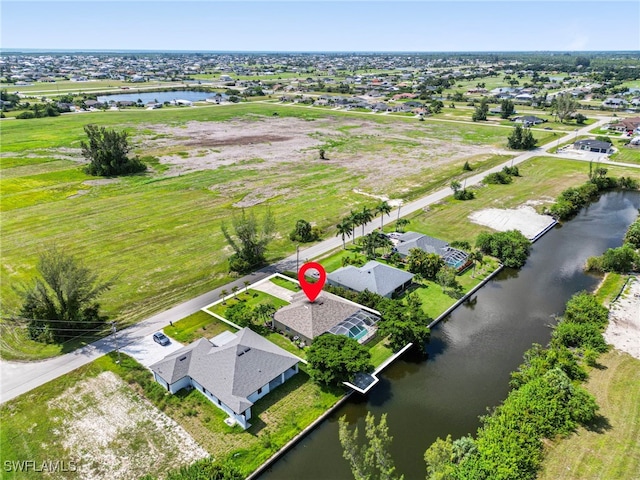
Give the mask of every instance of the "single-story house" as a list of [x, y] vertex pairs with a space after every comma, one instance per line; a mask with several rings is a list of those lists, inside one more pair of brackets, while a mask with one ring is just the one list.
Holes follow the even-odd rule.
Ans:
[[407, 232], [397, 237], [398, 242], [394, 247], [393, 251], [398, 253], [403, 259], [409, 256], [411, 250], [417, 248], [428, 253], [434, 253], [440, 255], [447, 265], [461, 271], [469, 265], [468, 255], [462, 251], [449, 246], [447, 242], [422, 234], [415, 232]]
[[620, 108], [626, 106], [628, 102], [625, 100], [620, 98], [616, 98], [612, 97], [613, 98], [607, 98], [604, 102], [603, 100], [602, 105], [605, 107], [616, 108]]
[[620, 119], [615, 123], [609, 125], [609, 129], [612, 129], [617, 131], [626, 132], [631, 132], [638, 131], [640, 134], [640, 117], [631, 117], [627, 118]]
[[613, 152], [612, 144], [608, 142], [591, 139], [586, 139], [582, 140], [579, 140], [574, 143], [574, 149], [593, 152], [598, 153], [603, 153], [608, 154]]
[[379, 313], [333, 294], [323, 291], [314, 302], [310, 302], [302, 291], [293, 296], [291, 304], [283, 307], [276, 311], [273, 317], [273, 327], [277, 330], [289, 335], [296, 336], [308, 345], [312, 343], [313, 339], [327, 332], [338, 334], [343, 334], [364, 343], [375, 335], [375, 325], [379, 319]]
[[224, 340], [216, 342], [216, 337], [210, 341], [203, 338], [169, 355], [162, 360], [150, 366], [156, 381], [173, 394], [184, 388], [196, 388], [244, 429], [250, 427], [251, 408], [254, 403], [297, 373], [299, 358], [272, 343], [248, 328], [243, 328], [234, 335], [228, 331], [222, 336]]
[[529, 115], [525, 116], [516, 117], [513, 122], [520, 123], [521, 123], [526, 126], [531, 125], [537, 125], [546, 122], [546, 120], [540, 118], [535, 116]]
[[400, 293], [410, 286], [414, 275], [411, 273], [372, 260], [361, 267], [356, 267], [351, 265], [340, 268], [333, 272], [327, 275], [327, 284], [341, 287], [358, 292], [362, 292], [366, 290], [380, 295], [384, 297], [391, 298], [393, 294]]

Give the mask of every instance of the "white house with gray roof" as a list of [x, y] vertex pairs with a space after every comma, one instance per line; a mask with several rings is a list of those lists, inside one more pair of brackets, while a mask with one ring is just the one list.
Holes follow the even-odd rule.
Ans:
[[217, 345], [211, 341], [203, 338], [169, 355], [150, 367], [154, 375], [155, 380], [172, 393], [188, 387], [197, 389], [244, 429], [250, 427], [251, 408], [254, 403], [297, 373], [299, 358], [272, 343], [248, 328], [243, 328], [232, 337], [227, 334], [224, 340]]
[[373, 260], [360, 267], [356, 267], [351, 265], [340, 268], [327, 275], [327, 282], [332, 285], [341, 287], [358, 292], [362, 292], [366, 290], [380, 295], [384, 297], [391, 298], [394, 293], [400, 293], [410, 286], [414, 276], [413, 274], [385, 264]]
[[393, 249], [396, 252], [404, 259], [409, 256], [411, 250], [415, 248], [422, 250], [428, 253], [434, 253], [439, 255], [447, 265], [452, 267], [459, 271], [465, 269], [470, 263], [468, 259], [468, 255], [464, 252], [449, 246], [447, 242], [416, 232], [407, 232], [397, 237], [398, 242]]

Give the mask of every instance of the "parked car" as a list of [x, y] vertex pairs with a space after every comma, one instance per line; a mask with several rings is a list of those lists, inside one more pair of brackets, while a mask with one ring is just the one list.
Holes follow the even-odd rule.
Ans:
[[153, 340], [157, 343], [163, 346], [169, 345], [170, 341], [170, 340], [166, 335], [161, 332], [158, 332], [153, 334]]

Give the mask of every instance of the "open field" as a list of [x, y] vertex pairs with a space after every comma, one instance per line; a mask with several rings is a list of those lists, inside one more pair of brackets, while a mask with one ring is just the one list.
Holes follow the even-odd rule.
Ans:
[[[448, 241], [465, 240], [473, 244], [478, 233], [489, 229], [472, 223], [468, 216], [471, 212], [491, 208], [513, 208], [528, 203], [540, 211], [544, 204], [550, 205], [560, 192], [570, 186], [580, 185], [588, 180], [589, 163], [548, 157], [536, 157], [519, 165], [520, 177], [514, 177], [513, 183], [506, 185], [487, 185], [476, 188], [476, 198], [469, 201], [458, 201], [450, 197], [445, 201], [433, 206], [426, 212], [417, 213], [408, 217], [410, 223], [403, 228], [407, 231], [416, 230]], [[608, 166], [608, 174], [612, 176], [630, 176], [640, 180], [640, 172], [636, 169]]]
[[[353, 192], [354, 188], [407, 200], [447, 185], [450, 177], [459, 174], [466, 159], [477, 169], [489, 168], [510, 158], [504, 149], [505, 129], [484, 126], [418, 122], [413, 119], [372, 116], [365, 119], [349, 114], [262, 104], [147, 111], [100, 112], [0, 123], [3, 139], [0, 160], [2, 199], [3, 260], [1, 269], [3, 314], [14, 312], [20, 302], [14, 287], [32, 280], [39, 251], [53, 243], [82, 259], [105, 278], [117, 277], [114, 288], [105, 294], [101, 302], [106, 313], [124, 326], [229, 281], [225, 259], [230, 252], [219, 227], [242, 207], [256, 206], [253, 210], [259, 218], [267, 201], [276, 219], [279, 234], [268, 251], [270, 261], [286, 256], [296, 248], [287, 236], [298, 218], [306, 218], [332, 235], [337, 221], [351, 209], [374, 204], [375, 200]], [[82, 127], [89, 122], [128, 130], [135, 151], [141, 155], [155, 154], [150, 174], [112, 179], [95, 179], [82, 173], [79, 143], [84, 137]], [[62, 346], [33, 344], [15, 333], [3, 336], [2, 353], [5, 358], [47, 357], [77, 347], [75, 342]], [[317, 159], [320, 146], [326, 149], [328, 161]], [[323, 209], [317, 209], [318, 191], [323, 191]], [[267, 137], [266, 130], [277, 128]]]
[[[155, 88], [163, 88], [180, 86], [184, 86], [184, 82], [153, 82], [133, 83], [110, 79], [102, 79], [83, 82], [77, 82], [68, 80], [64, 80], [53, 82], [36, 82], [30, 85], [23, 86], [12, 84], [0, 84], [0, 89], [5, 89], [10, 93], [17, 92], [29, 96], [33, 95], [38, 97], [63, 95], [70, 93], [91, 93], [102, 92], [135, 93]], [[125, 87], [124, 91], [121, 87]]]
[[[0, 454], [4, 466], [6, 461], [22, 461], [31, 459], [37, 462], [63, 460], [76, 462], [78, 472], [59, 472], [46, 478], [73, 478], [92, 479], [137, 478], [148, 473], [158, 474], [207, 456], [207, 452], [178, 424], [133, 390], [112, 371], [119, 368], [108, 356], [101, 360], [61, 377], [1, 406], [2, 421]], [[42, 478], [43, 473], [27, 472], [3, 473], [3, 478]]]
[[625, 479], [634, 480], [640, 478], [640, 408], [640, 361], [627, 354], [612, 350], [598, 358], [599, 366], [591, 370], [586, 387], [595, 397], [600, 408], [598, 422], [590, 430], [580, 427], [577, 432], [564, 439], [558, 439], [548, 445], [542, 472], [538, 475], [539, 480], [563, 479], [568, 480]]

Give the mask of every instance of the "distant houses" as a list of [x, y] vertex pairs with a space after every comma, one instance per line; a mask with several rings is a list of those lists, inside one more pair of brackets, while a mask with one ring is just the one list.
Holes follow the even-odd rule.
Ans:
[[255, 402], [298, 373], [299, 358], [272, 343], [248, 328], [243, 328], [235, 334], [226, 332], [210, 341], [203, 338], [169, 355], [162, 360], [150, 366], [154, 379], [171, 393], [175, 393], [184, 388], [194, 388], [201, 392], [216, 406], [227, 413], [231, 419], [245, 429], [250, 426], [251, 408]]
[[414, 274], [371, 260], [361, 267], [350, 265], [338, 269], [327, 276], [327, 284], [341, 287], [358, 292], [362, 292], [366, 290], [391, 299], [393, 295], [401, 293], [411, 285]]
[[379, 319], [378, 312], [349, 301], [331, 293], [323, 291], [314, 302], [310, 302], [302, 291], [293, 296], [291, 304], [281, 308], [273, 315], [273, 327], [277, 330], [301, 340], [310, 345], [315, 338], [325, 333], [343, 334], [364, 343], [375, 335], [376, 325]]

